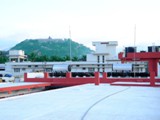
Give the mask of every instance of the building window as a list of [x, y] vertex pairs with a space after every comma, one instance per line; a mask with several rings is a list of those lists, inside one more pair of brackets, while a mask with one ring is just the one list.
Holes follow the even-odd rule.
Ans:
[[32, 65], [28, 65], [29, 69], [31, 66]]
[[103, 55], [102, 58], [103, 64], [105, 61], [105, 57]]
[[88, 72], [95, 72], [95, 68], [88, 68]]
[[5, 71], [5, 69], [1, 68], [0, 67], [0, 71]]
[[97, 61], [99, 64], [100, 59], [99, 55], [98, 57], [97, 55]]
[[76, 65], [76, 67], [79, 67], [81, 65]]
[[99, 73], [100, 69], [100, 65], [96, 65], [99, 67], [97, 69]]
[[52, 69], [50, 68], [46, 68], [46, 72], [52, 72]]
[[83, 66], [82, 70], [86, 70], [85, 66], [84, 68]]
[[22, 71], [25, 71], [27, 69], [23, 68], [22, 67]]
[[103, 72], [105, 72], [105, 68], [103, 68]]
[[20, 72], [20, 68], [14, 68], [14, 72]]
[[38, 65], [35, 65], [35, 67], [38, 67]]

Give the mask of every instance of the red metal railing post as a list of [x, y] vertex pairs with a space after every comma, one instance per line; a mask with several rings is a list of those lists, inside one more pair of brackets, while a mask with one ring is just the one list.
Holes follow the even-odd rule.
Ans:
[[27, 82], [27, 73], [24, 73], [24, 82]]
[[97, 72], [93, 73], [95, 74], [95, 85], [99, 85], [100, 83], [99, 72]]
[[107, 77], [107, 73], [105, 72], [103, 72], [103, 79], [106, 79]]
[[107, 78], [107, 73], [105, 72], [103, 72], [103, 78]]
[[71, 72], [67, 72], [66, 74], [66, 78], [71, 78], [72, 76]]
[[45, 79], [49, 77], [49, 74], [46, 72], [44, 72], [44, 77]]
[[155, 86], [155, 72], [150, 72], [150, 86]]

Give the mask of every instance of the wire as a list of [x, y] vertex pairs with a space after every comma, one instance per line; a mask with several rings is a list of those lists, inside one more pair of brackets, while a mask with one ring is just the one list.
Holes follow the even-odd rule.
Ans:
[[133, 66], [134, 70], [133, 73], [134, 71], [134, 78], [135, 76], [135, 69], [136, 59], [135, 55], [136, 51], [136, 25], [135, 23], [134, 34], [134, 59], [133, 57], [134, 61], [134, 68]]

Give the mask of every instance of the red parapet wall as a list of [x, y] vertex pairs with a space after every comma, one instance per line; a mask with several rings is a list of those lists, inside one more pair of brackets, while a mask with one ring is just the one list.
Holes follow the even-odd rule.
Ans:
[[[44, 83], [38, 83], [40, 84], [36, 83], [38, 84], [32, 84], [24, 85], [26, 84], [22, 85], [12, 86], [1, 87], [0, 89], [0, 93], [2, 93], [5, 92], [3, 93], [7, 92], [8, 94], [12, 94], [12, 92], [26, 90], [28, 90], [29, 93], [31, 90], [31, 89], [44, 88], [51, 85], [51, 83], [47, 83], [43, 82]], [[0, 97], [1, 99], [3, 95], [0, 95]]]
[[68, 73], [66, 73], [66, 77], [60, 78], [56, 77], [58, 78], [50, 78], [48, 75], [48, 73], [44, 73], [44, 78], [27, 78], [27, 73], [25, 73], [24, 77], [24, 81], [27, 82], [47, 82], [51, 83], [51, 86], [71, 86], [85, 84], [92, 83], [96, 85], [99, 85], [101, 83], [108, 83], [110, 84], [114, 82], [150, 82], [150, 86], [155, 86], [155, 82], [160, 82], [160, 79], [155, 79], [154, 76], [156, 74], [152, 73], [150, 78], [111, 78], [107, 77], [107, 73], [103, 73], [103, 76], [101, 77], [99, 76], [99, 72], [95, 72], [95, 76], [93, 77], [72, 77], [70, 72]]
[[154, 72], [155, 74], [156, 77], [158, 73], [156, 72], [158, 71], [157, 68], [157, 63], [159, 62], [160, 58], [160, 52], [151, 52], [137, 53], [138, 52], [132, 53], [127, 53], [126, 56], [123, 56], [124, 52], [123, 54], [122, 52], [118, 54], [118, 58], [122, 61], [123, 64], [125, 61], [147, 61], [148, 63], [148, 68], [150, 69], [148, 69], [151, 74]]
[[123, 54], [125, 53], [121, 52], [118, 54], [119, 59], [123, 60], [132, 61], [133, 61], [135, 57], [135, 60], [140, 61], [147, 61], [151, 59], [160, 59], [160, 52], [151, 52], [137, 53], [138, 52], [134, 53], [127, 53], [127, 56], [123, 57]]
[[66, 77], [62, 78], [64, 77], [60, 78], [56, 77], [57, 78], [49, 78], [49, 77], [48, 73], [44, 73], [44, 78], [27, 78], [27, 73], [24, 74], [24, 81], [27, 82], [47, 82], [52, 83], [53, 86], [70, 86], [84, 84], [90, 83], [94, 83], [95, 85], [99, 85], [100, 81], [99, 74], [99, 72], [95, 72], [95, 77], [77, 77], [79, 78], [72, 77], [70, 72], [68, 72], [67, 74], [66, 72]]

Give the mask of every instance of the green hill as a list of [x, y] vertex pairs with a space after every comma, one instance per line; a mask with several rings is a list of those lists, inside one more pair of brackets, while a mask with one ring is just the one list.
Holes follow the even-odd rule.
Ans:
[[51, 56], [57, 56], [62, 57], [69, 56], [70, 54], [70, 43], [71, 45], [71, 51], [72, 57], [75, 56], [79, 58], [82, 57], [82, 56], [92, 52], [92, 50], [91, 49], [86, 47], [83, 45], [73, 41], [69, 39], [53, 39], [49, 37], [48, 39], [27, 39], [18, 44], [12, 48], [10, 49], [13, 50], [23, 50], [26, 52], [24, 53], [30, 55], [28, 54], [34, 53], [38, 55], [39, 56], [45, 55], [50, 57]]

